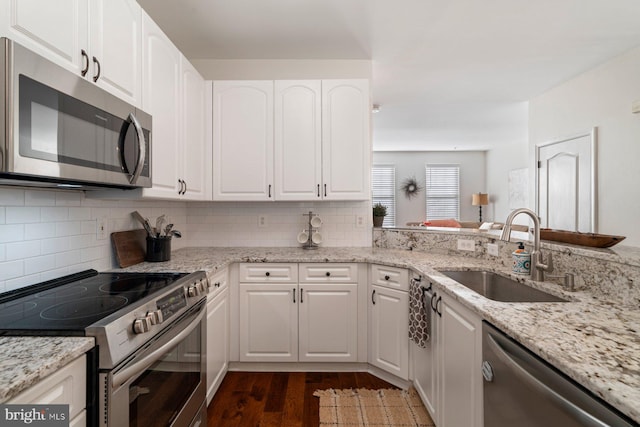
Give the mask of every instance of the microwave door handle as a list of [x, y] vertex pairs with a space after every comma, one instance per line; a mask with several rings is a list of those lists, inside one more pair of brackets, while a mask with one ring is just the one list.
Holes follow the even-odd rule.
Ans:
[[128, 117], [128, 121], [133, 124], [137, 134], [137, 138], [139, 147], [139, 154], [136, 166], [132, 175], [130, 179], [130, 184], [135, 184], [141, 173], [143, 168], [146, 156], [146, 145], [143, 130], [140, 124], [134, 114], [130, 113]]
[[[206, 312], [204, 309], [199, 311], [194, 319], [182, 330], [174, 337], [132, 365], [114, 374], [112, 380], [113, 389], [117, 389], [131, 379], [136, 377], [154, 363], [163, 357], [169, 349], [176, 345], [187, 337], [198, 325]], [[180, 327], [180, 323], [173, 327]]]
[[596, 418], [559, 394], [549, 386], [538, 379], [512, 358], [498, 342], [497, 343], [492, 335], [487, 335], [487, 340], [497, 356], [503, 363], [521, 379], [563, 408], [577, 418], [586, 427], [608, 427], [609, 425]]

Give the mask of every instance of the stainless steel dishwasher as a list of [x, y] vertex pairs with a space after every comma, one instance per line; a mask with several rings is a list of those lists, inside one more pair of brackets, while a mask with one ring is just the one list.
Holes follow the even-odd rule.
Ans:
[[483, 321], [483, 359], [482, 370], [484, 378], [484, 427], [535, 427], [570, 427], [639, 426], [566, 376], [488, 323]]

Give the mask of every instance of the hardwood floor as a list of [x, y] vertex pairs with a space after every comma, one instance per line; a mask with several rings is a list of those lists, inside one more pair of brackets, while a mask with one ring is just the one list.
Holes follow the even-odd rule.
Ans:
[[317, 427], [319, 423], [318, 413], [319, 399], [313, 396], [314, 391], [320, 389], [367, 388], [371, 389], [396, 387], [370, 374], [361, 372], [337, 373], [313, 372], [306, 373], [302, 372], [287, 373], [271, 372], [228, 372], [208, 408], [208, 427]]

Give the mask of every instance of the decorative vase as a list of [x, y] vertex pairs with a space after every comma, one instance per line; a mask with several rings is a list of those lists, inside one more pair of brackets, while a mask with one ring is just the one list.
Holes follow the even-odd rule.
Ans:
[[374, 227], [382, 227], [384, 220], [385, 217], [383, 216], [373, 216], [373, 223]]

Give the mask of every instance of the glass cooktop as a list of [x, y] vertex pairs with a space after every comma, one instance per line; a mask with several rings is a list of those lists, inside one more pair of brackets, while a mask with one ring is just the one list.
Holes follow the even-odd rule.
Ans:
[[88, 271], [35, 285], [22, 289], [0, 295], [0, 335], [84, 335], [85, 328], [107, 316], [175, 282], [188, 273], [99, 273], [94, 270]]

